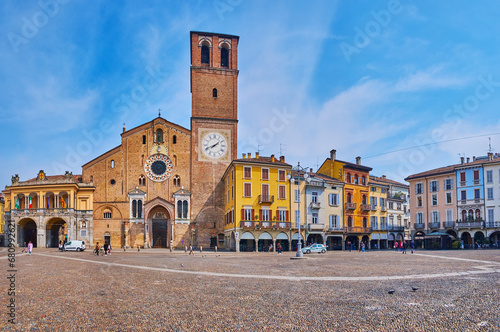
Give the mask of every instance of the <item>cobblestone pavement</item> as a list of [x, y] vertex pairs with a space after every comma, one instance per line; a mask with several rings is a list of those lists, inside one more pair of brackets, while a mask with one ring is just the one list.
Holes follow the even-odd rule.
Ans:
[[[113, 251], [111, 256], [93, 256], [91, 251], [79, 252], [59, 252], [55, 249], [35, 249], [32, 256], [23, 255], [18, 247], [16, 254], [16, 325], [9, 324], [6, 306], [11, 297], [7, 295], [8, 281], [4, 276], [2, 283], [4, 313], [0, 322], [0, 330], [45, 331], [330, 331], [500, 331], [500, 250], [448, 251], [424, 251], [403, 255], [394, 251], [348, 252], [334, 252], [307, 255], [307, 260], [290, 260], [296, 253], [258, 253], [204, 252], [189, 256], [182, 251], [171, 253], [165, 250]], [[9, 268], [5, 249], [0, 254], [0, 264], [6, 276]]]

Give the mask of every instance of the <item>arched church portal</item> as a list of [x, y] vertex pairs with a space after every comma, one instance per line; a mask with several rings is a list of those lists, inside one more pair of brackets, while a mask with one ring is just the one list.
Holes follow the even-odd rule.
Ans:
[[150, 243], [151, 247], [156, 248], [169, 248], [172, 239], [171, 222], [171, 218], [170, 214], [167, 209], [161, 206], [157, 206], [150, 211], [148, 219], [148, 224], [150, 228], [148, 232], [150, 236]]

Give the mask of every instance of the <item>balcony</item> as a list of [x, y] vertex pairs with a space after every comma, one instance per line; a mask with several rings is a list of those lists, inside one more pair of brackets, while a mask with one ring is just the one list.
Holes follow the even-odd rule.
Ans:
[[454, 228], [454, 221], [444, 221], [443, 224], [443, 228]]
[[259, 204], [272, 204], [274, 201], [274, 195], [259, 195]]
[[344, 229], [341, 227], [329, 227], [328, 231], [333, 232], [343, 232]]
[[308, 224], [307, 227], [307, 229], [311, 231], [316, 230], [323, 230], [324, 228], [324, 224]]
[[440, 222], [432, 222], [430, 223], [429, 224], [429, 228], [432, 229], [439, 229], [440, 225]]
[[348, 210], [356, 210], [357, 204], [355, 203], [345, 203], [345, 209]]
[[496, 221], [497, 222], [486, 222], [486, 227], [489, 228], [500, 228], [500, 222]]
[[372, 232], [372, 228], [370, 227], [346, 227], [345, 229], [347, 233], [370, 233]]
[[310, 204], [310, 208], [313, 209], [320, 209], [321, 207], [321, 206], [320, 202], [311, 202]]
[[460, 181], [460, 186], [462, 187], [466, 186], [466, 181]]
[[423, 223], [418, 223], [414, 224], [415, 231], [416, 230], [423, 230], [425, 228], [425, 224]]
[[480, 183], [480, 179], [474, 179], [473, 182], [474, 185], [479, 185]]
[[484, 221], [480, 220], [476, 220], [476, 221], [457, 222], [457, 223], [456, 227], [460, 229], [461, 228], [483, 228], [484, 226]]
[[404, 231], [404, 227], [402, 226], [388, 225], [387, 228], [388, 231], [402, 232]]
[[367, 204], [360, 204], [360, 207], [361, 211], [370, 211], [372, 210], [371, 205]]
[[385, 212], [386, 210], [387, 212], [387, 207], [385, 206], [381, 206], [381, 211]]
[[290, 227], [290, 222], [280, 221], [241, 221], [239, 226], [245, 229], [248, 228], [254, 229], [256, 228], [269, 229], [289, 229]]
[[463, 200], [463, 199], [458, 201], [458, 205], [459, 207], [465, 205], [475, 205], [484, 204], [484, 199], [482, 198], [475, 198], [473, 199]]
[[312, 181], [308, 183], [306, 181], [306, 186], [311, 187], [318, 187], [322, 188], [325, 187], [325, 182], [321, 181], [312, 180]]
[[261, 221], [260, 224], [260, 228], [271, 229], [273, 228], [273, 223], [270, 221]]
[[255, 228], [259, 227], [259, 222], [255, 221], [241, 221], [240, 224], [241, 227], [244, 228]]

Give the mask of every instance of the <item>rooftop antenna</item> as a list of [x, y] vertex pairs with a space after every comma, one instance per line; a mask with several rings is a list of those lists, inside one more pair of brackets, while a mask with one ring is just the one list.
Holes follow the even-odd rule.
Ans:
[[257, 151], [260, 155], [260, 153], [262, 150], [260, 147], [263, 145], [258, 145]]
[[491, 144], [491, 139], [489, 136], [488, 140], [489, 138], [489, 148], [488, 152], [491, 153], [493, 153], [491, 152], [495, 149], [492, 149]]
[[317, 157], [316, 168], [316, 170], [319, 170], [319, 157]]

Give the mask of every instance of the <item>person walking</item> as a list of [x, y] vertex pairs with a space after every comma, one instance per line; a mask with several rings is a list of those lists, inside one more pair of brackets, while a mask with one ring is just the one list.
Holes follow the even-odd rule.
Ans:
[[396, 241], [395, 240], [394, 245], [395, 251], [398, 251], [398, 242]]
[[191, 244], [189, 248], [191, 249], [190, 250], [189, 255], [194, 255], [193, 247]]
[[349, 252], [351, 252], [352, 248], [351, 242], [349, 240], [348, 243]]
[[413, 254], [415, 247], [414, 241], [412, 240], [411, 239], [410, 244], [411, 254]]
[[99, 242], [96, 242], [96, 244], [94, 250], [95, 253], [98, 257], [99, 255], [100, 247]]
[[106, 257], [107, 255], [109, 245], [106, 241], [103, 247], [104, 247], [104, 253]]
[[407, 246], [407, 242], [405, 241], [401, 243], [401, 248], [402, 254], [406, 254]]
[[27, 252], [27, 248], [25, 247], [27, 247], [26, 242], [24, 242], [23, 247], [22, 253], [23, 253]]
[[29, 255], [31, 255], [33, 248], [33, 243], [30, 241], [29, 240], [28, 247], [28, 251]]
[[111, 255], [111, 244], [108, 244], [108, 254]]

